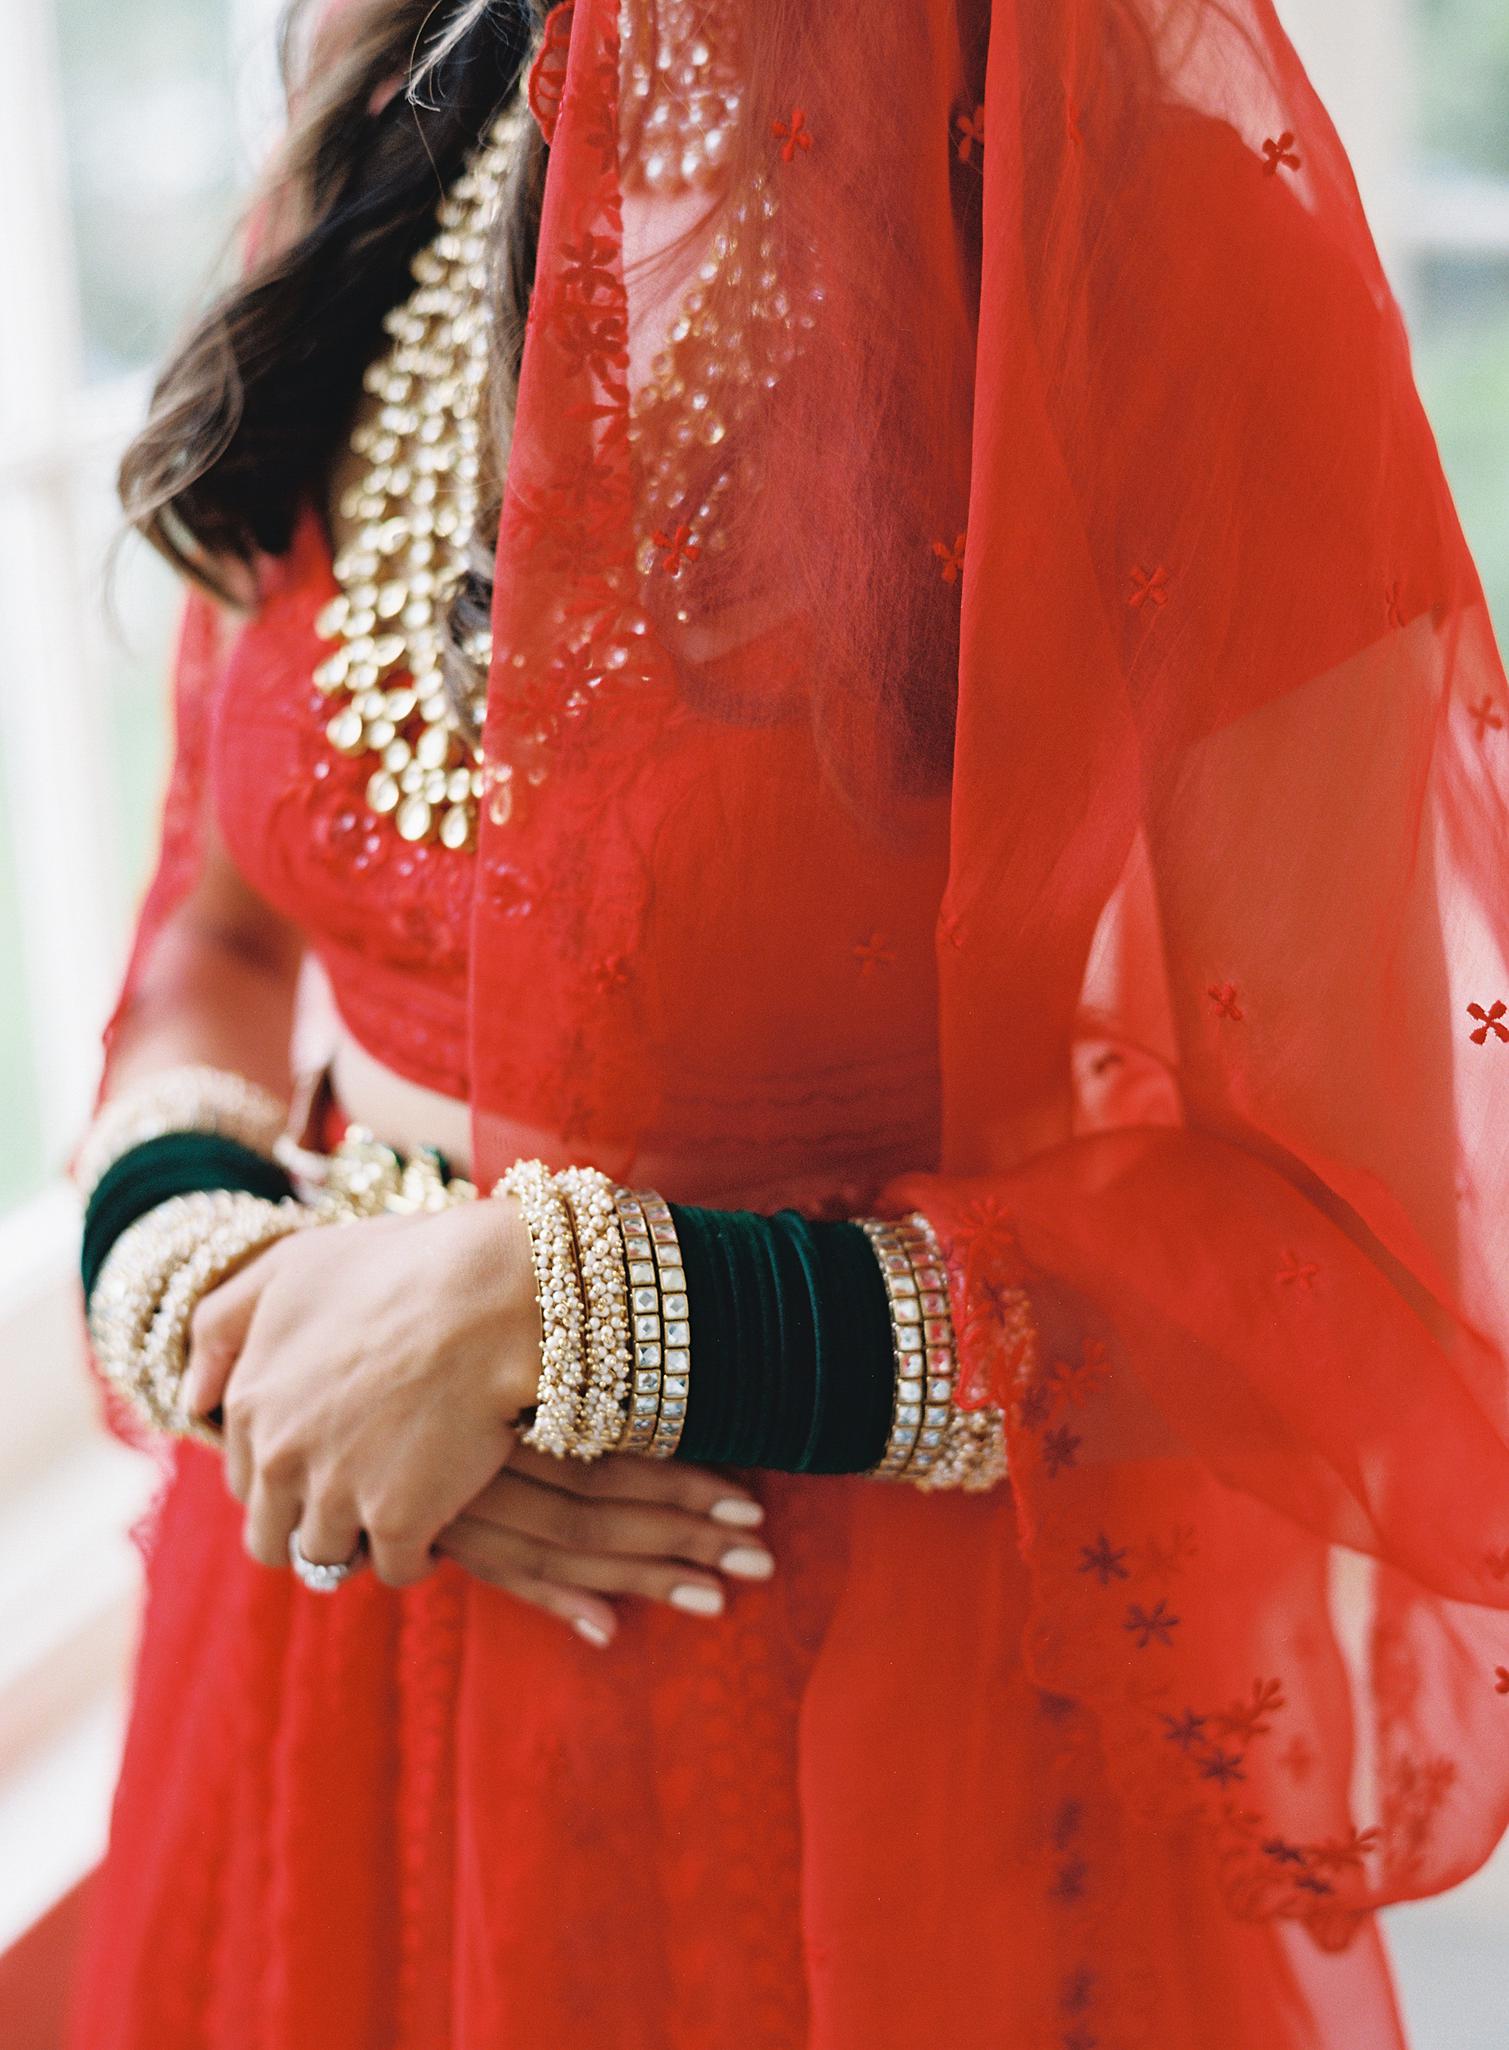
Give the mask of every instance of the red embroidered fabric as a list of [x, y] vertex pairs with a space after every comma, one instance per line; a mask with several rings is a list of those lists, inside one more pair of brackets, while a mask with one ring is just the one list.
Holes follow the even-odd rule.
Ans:
[[[402, 1599], [357, 1584], [328, 1606], [244, 1565], [211, 1461], [187, 1451], [162, 1513], [135, 1719], [79, 2045], [772, 2046], [1387, 2050], [1402, 2043], [1374, 1911], [1457, 1882], [1488, 1854], [1509, 1816], [1509, 1442], [1505, 1366], [1509, 925], [1502, 899], [1509, 691], [1343, 152], [1266, 0], [916, 0], [887, 8], [709, 5], [695, 145], [664, 111], [656, 38], [686, 24], [669, 0], [578, 0], [570, 19], [499, 552], [484, 819], [464, 928], [466, 1073], [482, 1170], [500, 1170], [511, 1120], [540, 1117], [575, 1155], [623, 1172], [667, 1131], [704, 1139], [789, 1030], [791, 1066], [849, 1063], [860, 1003], [903, 1012], [923, 984], [906, 909], [839, 924], [833, 906], [932, 897], [940, 1125], [924, 1146], [917, 1077], [851, 1079], [890, 1204], [921, 1204], [945, 1234], [973, 1394], [1008, 1407], [1014, 1485], [989, 1501], [928, 1500], [863, 1482], [764, 1482], [781, 1574], [708, 1630], [645, 1614], [605, 1660], [449, 1571]], [[366, 966], [447, 987], [424, 934], [458, 931], [414, 871], [401, 888], [315, 852], [284, 692], [269, 848], [358, 1005]], [[191, 604], [180, 678], [180, 768], [142, 946], [188, 872], [219, 664]], [[810, 1106], [786, 1096], [765, 1124], [796, 1182], [817, 1170]], [[1025, 1282], [1044, 1323], [1037, 1363], [1004, 1356], [997, 1306]], [[876, 899], [848, 889], [811, 835], [871, 853]], [[714, 1111], [684, 1121], [677, 1054], [696, 1045]]]

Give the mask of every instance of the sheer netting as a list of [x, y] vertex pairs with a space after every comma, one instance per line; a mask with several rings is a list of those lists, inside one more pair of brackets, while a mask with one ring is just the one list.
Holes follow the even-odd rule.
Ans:
[[[1509, 969], [1503, 890], [1509, 691], [1346, 156], [1267, 0], [828, 0], [581, 0], [555, 15], [532, 98], [553, 143], [500, 540], [470, 973], [470, 1077], [480, 1171], [503, 1170], [509, 1122], [560, 1096], [554, 1128], [616, 1172], [655, 1126], [666, 1016], [749, 1010], [806, 908], [786, 891], [759, 906], [768, 940], [705, 975], [644, 908], [677, 892], [677, 832], [656, 844], [653, 883], [620, 801], [645, 761], [688, 735], [726, 734], [721, 887], [746, 906], [787, 816], [752, 734], [805, 725], [836, 803], [894, 850], [947, 799], [951, 850], [936, 927], [944, 1139], [887, 1197], [926, 1209], [946, 1239], [972, 1395], [1010, 1415], [1013, 1508], [907, 1501], [865, 1483], [779, 1485], [782, 1514], [820, 1561], [842, 1501], [843, 1595], [815, 1593], [779, 1670], [744, 1623], [723, 1654], [654, 1665], [653, 1732], [636, 1719], [633, 1685], [579, 1719], [569, 1749], [575, 1863], [526, 1853], [550, 1818], [520, 1807], [515, 1878], [479, 1901], [474, 1813], [456, 1817], [458, 2011], [510, 2044], [587, 2043], [597, 2009], [566, 2022], [524, 1953], [467, 1978], [477, 1917], [538, 1916], [522, 1873], [568, 1878], [581, 1914], [611, 1921], [620, 2044], [1014, 2045], [1026, 2050], [1373, 2050], [1400, 2042], [1372, 1913], [1455, 1883], [1485, 1859], [1509, 1819], [1509, 1486], [1504, 1346]], [[638, 1835], [622, 1721], [714, 1818], [760, 1804], [758, 1722], [789, 1689], [801, 1703], [800, 1854], [784, 1794], [737, 1824], [733, 1873], [681, 1867]], [[662, 2008], [667, 1916], [689, 1933], [710, 2007]], [[740, 1872], [772, 1901], [800, 1863], [802, 1942], [739, 1895]], [[1008, 1354], [1000, 1310], [1025, 1282], [1042, 1317], [1036, 1353]], [[489, 1746], [475, 1687], [435, 1745]], [[568, 1708], [541, 1641], [530, 1719]], [[570, 1019], [526, 993], [579, 974]], [[191, 689], [180, 757], [180, 807], [197, 759]], [[720, 1968], [750, 2004], [710, 2022]], [[467, 1674], [502, 1656], [487, 1633], [467, 1639]], [[656, 60], [697, 43], [693, 76]], [[563, 1754], [535, 1727], [534, 1768]]]

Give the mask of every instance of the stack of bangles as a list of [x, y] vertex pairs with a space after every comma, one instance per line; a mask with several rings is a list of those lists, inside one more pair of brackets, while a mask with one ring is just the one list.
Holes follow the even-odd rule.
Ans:
[[[963, 1408], [947, 1277], [935, 1234], [924, 1216], [819, 1224], [790, 1209], [768, 1216], [680, 1206], [582, 1167], [553, 1172], [537, 1161], [516, 1162], [490, 1192], [515, 1201], [527, 1227], [541, 1318], [541, 1375], [522, 1438], [536, 1449], [589, 1461], [610, 1452], [802, 1473], [871, 1474], [935, 1489], [987, 1490], [1006, 1476], [1004, 1421], [998, 1408]], [[354, 1127], [331, 1155], [310, 1155], [287, 1136], [283, 1104], [242, 1078], [206, 1067], [157, 1075], [106, 1104], [79, 1150], [73, 1173], [86, 1201], [82, 1267], [92, 1343], [103, 1378], [153, 1428], [218, 1441], [212, 1424], [184, 1413], [181, 1397], [191, 1319], [199, 1298], [273, 1242], [294, 1231], [387, 1213], [438, 1210], [481, 1194], [433, 1152], [404, 1159]], [[1012, 1347], [1020, 1359], [1034, 1346], [1030, 1306], [1024, 1291], [1011, 1292]]]

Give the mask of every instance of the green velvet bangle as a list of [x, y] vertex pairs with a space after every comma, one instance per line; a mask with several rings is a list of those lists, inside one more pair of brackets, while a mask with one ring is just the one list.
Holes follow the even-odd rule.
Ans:
[[692, 1366], [687, 1414], [676, 1456], [692, 1462], [827, 1474], [866, 1472], [880, 1460], [888, 1437], [894, 1380], [889, 1306], [879, 1266], [862, 1228], [850, 1223], [816, 1223], [789, 1209], [773, 1217], [672, 1205], [691, 1301]]
[[147, 1212], [173, 1196], [207, 1190], [239, 1190], [276, 1201], [293, 1194], [293, 1184], [282, 1166], [236, 1141], [215, 1133], [187, 1131], [159, 1135], [132, 1148], [107, 1168], [89, 1197], [84, 1221], [80, 1261], [85, 1299], [91, 1296], [109, 1252], [121, 1235]]

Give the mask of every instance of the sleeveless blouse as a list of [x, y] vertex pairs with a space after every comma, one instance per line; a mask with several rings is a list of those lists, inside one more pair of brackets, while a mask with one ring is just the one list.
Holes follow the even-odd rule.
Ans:
[[[934, 928], [947, 854], [945, 804], [893, 840], [865, 825], [828, 789], [809, 732], [790, 723], [739, 729], [709, 719], [686, 721], [615, 787], [619, 832], [636, 850], [638, 910], [669, 969], [652, 993], [637, 986], [631, 949], [583, 963], [564, 948], [544, 958], [554, 981], [541, 984], [539, 948], [529, 951], [527, 1005], [550, 1019], [563, 1057], [522, 1077], [515, 1117], [550, 1134], [566, 1129], [570, 1048], [586, 1024], [572, 1009], [589, 992], [593, 1033], [611, 1033], [633, 1005], [639, 1039], [648, 1001], [656, 1115], [644, 1145], [677, 1162], [699, 1196], [738, 1201], [774, 1189], [817, 1206], [853, 1204], [895, 1173], [933, 1163], [938, 1117]], [[335, 586], [323, 522], [311, 511], [301, 520], [291, 552], [274, 565], [264, 604], [234, 645], [216, 710], [210, 771], [218, 824], [238, 869], [267, 902], [300, 928], [327, 974], [342, 1021], [369, 1053], [412, 1080], [455, 1097], [467, 1095], [467, 933], [476, 871], [472, 856], [432, 843], [408, 843], [364, 802], [372, 756], [341, 756], [324, 733], [329, 708], [311, 678], [325, 649], [313, 622]], [[685, 882], [722, 873], [714, 854], [739, 837], [751, 749], [769, 757], [749, 838], [761, 854], [740, 897]], [[756, 907], [774, 902], [792, 907], [759, 984], [760, 1009], [719, 1004], [720, 963], [771, 954], [769, 920]], [[594, 880], [590, 859], [551, 883], [553, 930], [587, 930], [563, 893]], [[514, 927], [522, 940], [535, 905], [524, 905]]]

